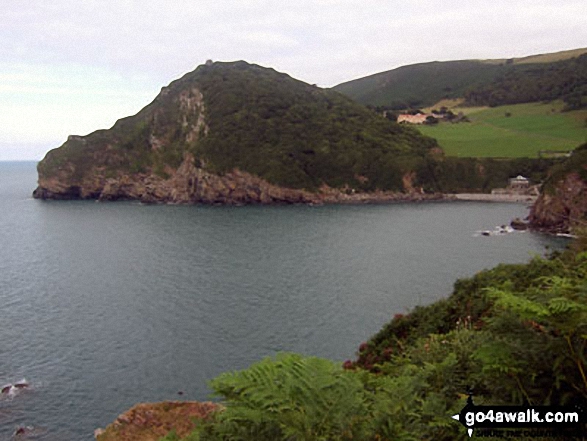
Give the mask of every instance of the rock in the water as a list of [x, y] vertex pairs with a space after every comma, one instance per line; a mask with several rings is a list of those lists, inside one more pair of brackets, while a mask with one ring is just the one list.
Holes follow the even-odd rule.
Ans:
[[528, 223], [524, 221], [519, 218], [516, 218], [511, 221], [510, 226], [515, 230], [526, 230], [528, 227]]

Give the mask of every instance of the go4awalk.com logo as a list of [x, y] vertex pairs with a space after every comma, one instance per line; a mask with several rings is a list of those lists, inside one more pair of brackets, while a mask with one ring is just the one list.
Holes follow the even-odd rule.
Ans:
[[[469, 395], [466, 406], [458, 413], [451, 417], [460, 422], [467, 430], [469, 437], [473, 434], [474, 429], [522, 429], [526, 431], [519, 435], [538, 436], [548, 436], [563, 432], [567, 433], [577, 431], [582, 432], [587, 422], [587, 416], [582, 407], [578, 406], [478, 406], [473, 403], [472, 395]], [[512, 433], [500, 433], [496, 431], [491, 431], [489, 436], [507, 436]], [[534, 432], [527, 431], [532, 428]]]

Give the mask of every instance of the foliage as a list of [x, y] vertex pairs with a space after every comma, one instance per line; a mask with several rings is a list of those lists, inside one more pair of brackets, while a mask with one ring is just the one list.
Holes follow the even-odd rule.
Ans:
[[572, 173], [577, 173], [582, 180], [587, 182], [587, 142], [574, 150], [569, 158], [553, 167], [550, 171], [548, 178], [544, 183], [542, 187], [542, 191], [547, 194], [554, 194], [557, 184], [561, 181], [568, 175]]
[[510, 405], [550, 405], [587, 404], [587, 252], [584, 247], [587, 240], [574, 243], [573, 249], [544, 258], [536, 257], [526, 264], [502, 265], [456, 282], [452, 296], [428, 306], [415, 308], [409, 315], [399, 314], [368, 342], [360, 346], [357, 360], [345, 362], [344, 369], [329, 361], [292, 354], [280, 354], [273, 359], [266, 359], [241, 372], [224, 374], [211, 382], [215, 392], [223, 398], [227, 410], [217, 413], [214, 420], [200, 425], [188, 440], [411, 440], [430, 439], [441, 440], [466, 439], [466, 432], [449, 417], [462, 409], [468, 391], [472, 389], [477, 404]]
[[415, 130], [399, 126], [355, 103], [340, 94], [303, 83], [273, 70], [238, 62], [234, 63], [219, 63], [199, 69], [198, 82], [207, 100], [207, 119], [211, 131], [194, 150], [197, 155], [206, 158], [214, 170], [223, 173], [235, 167], [250, 172], [282, 186], [315, 189], [324, 184], [334, 187], [348, 186], [365, 191], [380, 190], [402, 190], [402, 175], [412, 170], [412, 164], [421, 162], [436, 144], [432, 139], [419, 136]]
[[[273, 70], [241, 62], [215, 64], [200, 67], [164, 88], [157, 98], [136, 115], [119, 120], [110, 130], [101, 130], [84, 137], [73, 137], [60, 148], [51, 151], [39, 165], [39, 173], [45, 178], [56, 177], [72, 187], [97, 173], [109, 179], [118, 175], [152, 172], [165, 179], [181, 164], [187, 153], [194, 154], [197, 164], [221, 175], [235, 168], [252, 173], [280, 186], [316, 190], [324, 184], [349, 191], [404, 190], [403, 178], [409, 174], [416, 177], [410, 182], [414, 188], [422, 188], [427, 192], [486, 191], [507, 185], [507, 178], [524, 173], [536, 182], [544, 178], [548, 161], [515, 160], [510, 162], [445, 158], [434, 139], [420, 135], [416, 129], [399, 125], [333, 91], [323, 90], [296, 80]], [[200, 91], [204, 97], [201, 106], [186, 110], [186, 101], [197, 102]], [[201, 120], [206, 123], [195, 137], [190, 131]], [[443, 124], [430, 130], [442, 129]]]
[[221, 439], [244, 439], [258, 440], [285, 439], [308, 440], [331, 439], [356, 439], [363, 431], [368, 421], [369, 399], [368, 394], [358, 376], [345, 371], [330, 361], [313, 357], [306, 358], [293, 354], [280, 354], [274, 359], [266, 359], [241, 372], [224, 374], [212, 381], [211, 385], [216, 394], [223, 396], [227, 401], [227, 409], [218, 416], [217, 423], [209, 427], [206, 434]]
[[433, 62], [405, 66], [395, 69], [337, 85], [334, 89], [365, 105], [382, 106], [392, 109], [411, 109], [433, 105], [444, 98], [457, 98], [462, 97], [468, 88], [475, 84], [490, 81], [495, 77], [501, 68], [500, 66], [473, 60], [465, 61]]
[[405, 66], [389, 71], [379, 73], [337, 85], [334, 89], [365, 105], [382, 106], [395, 110], [431, 106], [443, 99], [466, 98], [470, 105], [489, 105], [494, 106], [517, 103], [547, 101], [562, 99], [567, 103], [568, 110], [586, 106], [587, 57], [583, 49], [552, 57], [544, 56], [518, 60], [496, 60], [488, 62], [473, 60], [423, 63]]
[[496, 106], [500, 105], [554, 100], [561, 99], [565, 101], [568, 110], [577, 109], [587, 106], [587, 54], [578, 57], [547, 64], [523, 64], [509, 67], [499, 74], [494, 80], [483, 85], [470, 89], [464, 96], [467, 102], [472, 105], [483, 105]]
[[477, 346], [469, 346], [462, 358], [471, 361], [461, 373], [462, 384], [468, 385], [486, 402], [496, 404], [517, 404], [528, 402], [537, 405], [587, 401], [586, 355], [587, 335], [587, 260], [585, 252], [568, 252], [546, 259], [536, 258], [526, 265], [501, 265], [494, 269], [480, 273], [471, 279], [461, 280], [456, 283], [454, 293], [447, 299], [429, 306], [417, 308], [408, 316], [398, 316], [369, 342], [364, 345], [354, 366], [365, 368], [375, 372], [387, 372], [398, 355], [413, 359], [413, 348], [422, 338], [430, 342], [464, 329], [472, 331]]
[[423, 188], [427, 191], [437, 190], [447, 193], [453, 193], [473, 191], [488, 192], [492, 189], [506, 187], [511, 177], [521, 174], [527, 177], [534, 183], [540, 183], [545, 179], [550, 168], [558, 161], [554, 159], [515, 158], [511, 159], [476, 158], [461, 158], [447, 157], [445, 158], [425, 161], [416, 171], [418, 175], [418, 181], [429, 184]]
[[[375, 375], [365, 371], [344, 370], [335, 363], [322, 359], [291, 354], [279, 354], [273, 359], [266, 359], [241, 372], [224, 374], [212, 381], [213, 389], [226, 400], [226, 409], [218, 413], [214, 421], [203, 423], [191, 436], [190, 440], [356, 440], [415, 440], [414, 433], [426, 433], [437, 439], [459, 439], [458, 429], [443, 417], [444, 413], [456, 411], [462, 404], [458, 396], [445, 399], [442, 393], [453, 374], [458, 361], [454, 355], [446, 353], [438, 364], [408, 365], [400, 366], [401, 374], [393, 376]], [[170, 441], [177, 439], [170, 435], [165, 440]]]
[[119, 120], [112, 128], [69, 140], [60, 148], [49, 152], [38, 168], [44, 177], [65, 174], [75, 183], [83, 180], [92, 170], [112, 176], [117, 174], [153, 172], [164, 178], [179, 166], [187, 153], [191, 153], [210, 171], [222, 174], [237, 168], [261, 177], [279, 186], [316, 190], [323, 185], [367, 191], [382, 190], [403, 190], [402, 177], [425, 159], [438, 144], [410, 127], [403, 127], [373, 112], [338, 93], [307, 84], [270, 69], [242, 62], [216, 63], [200, 67], [164, 88], [157, 98], [136, 115]]

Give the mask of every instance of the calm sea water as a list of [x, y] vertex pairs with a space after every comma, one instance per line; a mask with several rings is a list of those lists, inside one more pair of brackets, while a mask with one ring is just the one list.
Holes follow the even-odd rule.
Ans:
[[524, 204], [439, 203], [354, 206], [221, 207], [140, 205], [136, 203], [46, 202], [30, 199], [37, 180], [34, 163], [0, 163], [0, 386], [26, 378], [32, 387], [12, 397], [0, 397], [0, 439], [8, 439], [18, 425], [34, 426], [39, 440], [70, 441], [93, 440], [93, 430], [111, 423], [116, 416], [137, 402], [177, 399], [208, 399], [207, 381], [223, 371], [239, 369], [278, 351], [293, 351], [342, 361], [353, 357], [358, 345], [380, 329], [395, 314], [448, 295], [455, 280], [502, 262], [525, 262], [534, 254], [544, 254], [545, 246], [562, 247], [564, 242], [532, 233], [515, 233], [487, 238], [474, 233], [528, 214]]

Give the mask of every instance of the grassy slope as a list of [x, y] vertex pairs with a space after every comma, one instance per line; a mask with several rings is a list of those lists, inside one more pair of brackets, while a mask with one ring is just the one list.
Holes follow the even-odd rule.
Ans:
[[394, 108], [423, 107], [431, 105], [444, 98], [457, 98], [462, 97], [471, 89], [484, 84], [490, 84], [508, 72], [515, 71], [527, 72], [531, 75], [533, 70], [532, 63], [539, 71], [543, 64], [567, 60], [587, 52], [587, 48], [583, 48], [549, 54], [543, 54], [520, 58], [492, 60], [468, 60], [424, 63], [405, 66], [353, 80], [335, 86], [334, 90], [338, 91], [365, 105], [384, 106]]
[[560, 61], [579, 56], [587, 52], [587, 48], [582, 48], [578, 49], [574, 49], [568, 50], [552, 53], [532, 55], [527, 57], [517, 58], [514, 59], [514, 64], [548, 63]]
[[351, 81], [335, 86], [334, 90], [342, 93], [363, 104], [377, 106], [381, 105], [399, 108], [427, 106], [434, 103], [445, 97], [456, 98], [463, 96], [464, 92], [473, 84], [487, 82], [494, 78], [501, 66], [473, 60], [467, 61], [434, 62], [410, 65]]
[[[587, 114], [586, 110], [561, 113], [562, 103], [547, 104], [531, 103], [490, 108], [477, 108], [473, 111], [467, 112], [472, 123], [452, 124], [440, 124], [436, 126], [426, 126], [418, 127], [423, 134], [436, 138], [447, 155], [461, 157], [537, 157], [540, 150], [571, 150], [587, 140], [587, 127], [586, 122]], [[506, 117], [505, 113], [510, 113], [511, 117]]]

